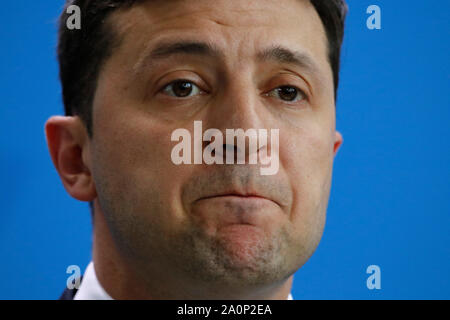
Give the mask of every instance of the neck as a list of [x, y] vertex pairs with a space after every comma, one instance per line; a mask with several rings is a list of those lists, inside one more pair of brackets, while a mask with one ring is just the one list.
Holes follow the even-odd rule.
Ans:
[[131, 299], [142, 300], [177, 299], [184, 300], [195, 299], [202, 300], [206, 299], [229, 300], [286, 300], [292, 287], [293, 275], [280, 283], [259, 288], [238, 289], [221, 286], [211, 286], [183, 277], [177, 277], [176, 272], [172, 272], [169, 266], [156, 265], [152, 267], [147, 265], [143, 269], [139, 268], [139, 263], [130, 262], [131, 259], [120, 253], [112, 236], [105, 219], [104, 215], [96, 199], [94, 203], [94, 217], [93, 258], [97, 279], [107, 293], [114, 299], [123, 300]]

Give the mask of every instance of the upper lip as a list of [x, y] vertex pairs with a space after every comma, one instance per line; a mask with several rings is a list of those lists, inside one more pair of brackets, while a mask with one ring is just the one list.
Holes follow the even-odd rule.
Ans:
[[197, 200], [197, 201], [216, 197], [234, 196], [239, 197], [248, 198], [253, 197], [265, 199], [269, 200], [274, 202], [280, 206], [278, 202], [266, 195], [262, 194], [258, 192], [243, 192], [235, 190], [231, 190], [229, 191], [219, 192], [210, 194], [202, 197]]

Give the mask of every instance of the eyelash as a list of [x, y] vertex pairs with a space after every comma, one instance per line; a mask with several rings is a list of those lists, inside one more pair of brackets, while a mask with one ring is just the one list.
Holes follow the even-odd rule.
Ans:
[[[298, 100], [292, 101], [279, 99], [287, 103], [292, 103], [305, 100], [308, 100], [308, 97], [304, 91], [299, 88], [295, 86], [289, 85], [281, 85], [271, 90], [267, 93], [264, 95], [269, 96], [274, 96], [271, 92], [278, 92], [278, 96], [280, 91], [280, 90], [284, 88], [292, 88], [296, 90], [296, 98], [300, 96], [302, 97]], [[161, 91], [166, 93], [167, 94], [169, 90], [172, 86], [178, 83], [188, 83], [192, 85], [193, 87], [197, 88], [198, 93], [196, 94], [201, 94], [206, 92], [201, 89], [192, 81], [185, 79], [177, 79], [167, 84], [163, 87]], [[174, 94], [168, 94], [170, 96], [180, 99], [186, 98], [191, 96], [192, 91], [191, 91], [188, 96], [180, 97], [179, 97]], [[171, 91], [173, 92], [173, 87]]]
[[[203, 93], [204, 91], [197, 86], [194, 82], [186, 79], [177, 79], [165, 85], [162, 89], [162, 91], [167, 93], [168, 89], [169, 88], [174, 85], [178, 83], [188, 83], [197, 88], [198, 93]], [[186, 98], [184, 97], [177, 97], [176, 95], [168, 94], [171, 96], [178, 98]], [[191, 96], [191, 94], [190, 92], [188, 97]], [[173, 87], [171, 91], [173, 92]]]

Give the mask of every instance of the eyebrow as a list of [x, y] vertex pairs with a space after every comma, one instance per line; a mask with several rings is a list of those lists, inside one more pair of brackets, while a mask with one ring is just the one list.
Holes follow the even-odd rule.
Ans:
[[135, 73], [140, 73], [144, 69], [143, 67], [154, 62], [158, 60], [166, 59], [174, 55], [180, 54], [191, 55], [195, 55], [208, 57], [218, 57], [222, 56], [220, 50], [210, 43], [194, 41], [173, 41], [171, 42], [162, 42], [158, 44], [151, 48], [146, 49], [141, 56], [138, 61], [133, 68]]
[[166, 58], [171, 55], [182, 54], [196, 55], [209, 56], [216, 57], [223, 56], [218, 48], [213, 45], [209, 43], [204, 42], [188, 41], [183, 41], [181, 42], [163, 43], [156, 46], [150, 53], [149, 58], [152, 59], [159, 59]]
[[312, 74], [319, 75], [320, 73], [319, 68], [311, 56], [305, 53], [298, 51], [294, 51], [284, 47], [277, 45], [264, 50], [256, 55], [262, 61], [272, 61], [277, 62], [283, 64], [292, 64], [307, 70]]

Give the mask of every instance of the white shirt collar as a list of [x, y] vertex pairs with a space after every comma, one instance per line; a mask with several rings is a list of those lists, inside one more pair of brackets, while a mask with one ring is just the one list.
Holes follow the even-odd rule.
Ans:
[[[93, 260], [88, 265], [83, 276], [80, 286], [74, 297], [74, 300], [113, 300], [111, 296], [105, 291], [99, 282], [97, 278], [95, 270]], [[290, 293], [287, 300], [293, 300], [292, 294]]]
[[114, 300], [107, 293], [103, 288], [99, 282], [96, 275], [93, 262], [91, 261], [87, 267], [83, 276], [80, 286], [77, 291], [74, 297], [74, 300]]

